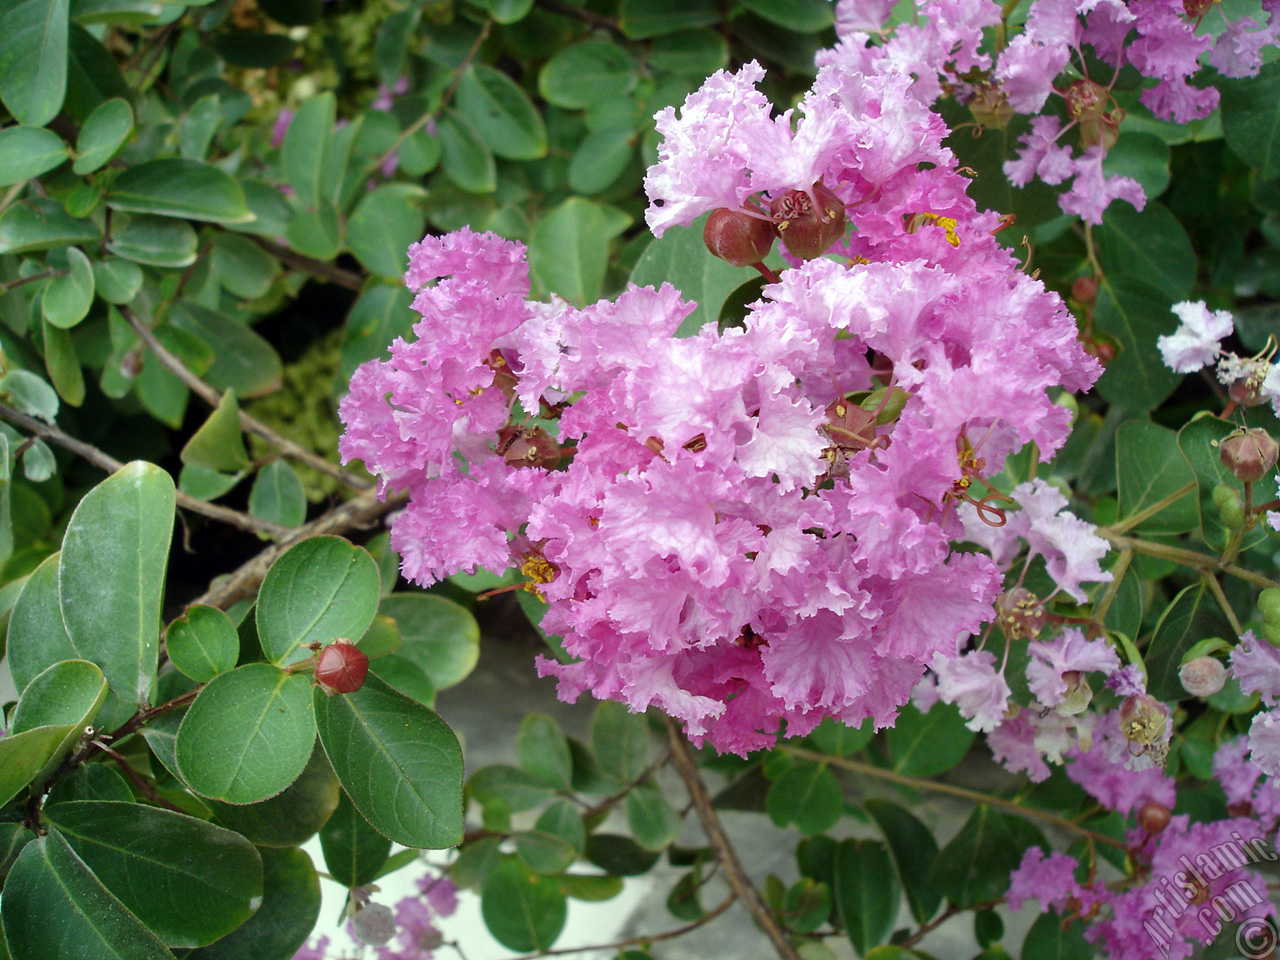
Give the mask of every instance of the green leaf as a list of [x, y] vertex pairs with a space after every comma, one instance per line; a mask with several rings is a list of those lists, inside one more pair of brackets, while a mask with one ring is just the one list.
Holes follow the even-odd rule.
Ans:
[[190, 438], [181, 451], [181, 461], [221, 472], [232, 473], [246, 469], [252, 465], [241, 432], [239, 406], [233, 390], [227, 390], [223, 394], [217, 406], [204, 423]]
[[[1104, 174], [1108, 176], [1127, 176], [1137, 181], [1150, 201], [1162, 194], [1169, 185], [1171, 178], [1171, 149], [1164, 139], [1152, 133], [1125, 130], [1114, 145], [1107, 152], [1103, 165]], [[1116, 204], [1107, 210], [1108, 214], [1119, 210], [1120, 205]], [[1131, 211], [1133, 207], [1125, 206], [1124, 211]]]
[[834, 21], [833, 5], [825, 0], [742, 0], [742, 5], [764, 19], [786, 29], [800, 33], [816, 33], [832, 25]]
[[578, 852], [569, 842], [558, 836], [536, 830], [517, 832], [512, 836], [518, 854], [523, 861], [534, 873], [546, 875], [559, 874], [569, 867], [577, 858]]
[[321, 197], [316, 207], [298, 212], [291, 220], [286, 232], [286, 238], [296, 251], [314, 259], [327, 260], [335, 258], [342, 248], [341, 227], [337, 209], [327, 197]]
[[594, 833], [588, 839], [584, 853], [587, 859], [593, 864], [611, 874], [619, 876], [636, 876], [647, 872], [659, 858], [659, 852], [645, 850], [629, 837], [614, 834]]
[[112, 159], [123, 146], [133, 131], [134, 123], [133, 111], [127, 100], [113, 97], [96, 107], [81, 129], [76, 144], [76, 157], [73, 164], [73, 172], [82, 176], [97, 170]]
[[457, 845], [462, 840], [462, 755], [455, 735], [435, 713], [391, 689], [375, 677], [368, 677], [359, 692], [328, 697], [318, 689], [315, 694], [316, 721], [322, 743], [337, 776], [354, 803], [376, 829], [394, 841], [410, 847], [439, 848]]
[[42, 299], [42, 309], [44, 317], [50, 324], [65, 329], [76, 325], [87, 316], [93, 301], [95, 286], [93, 269], [87, 256], [75, 246], [66, 249], [69, 273], [51, 279], [45, 288]]
[[[1141, 213], [1128, 204], [1111, 204], [1107, 209], [1102, 226], [1095, 231], [1098, 259], [1111, 279], [1130, 279], [1153, 286], [1165, 292], [1172, 301], [1185, 299], [1190, 294], [1196, 279], [1197, 259], [1187, 233], [1174, 215], [1161, 204], [1150, 201]], [[1150, 351], [1153, 344], [1147, 344], [1146, 349]]]
[[690, 336], [708, 322], [714, 323], [719, 316], [721, 307], [730, 294], [750, 278], [746, 270], [734, 267], [711, 254], [701, 238], [705, 218], [700, 218], [689, 228], [673, 227], [648, 246], [633, 270], [630, 280], [637, 285], [658, 287], [668, 281], [679, 290], [683, 299], [697, 303], [697, 307], [680, 325], [676, 336]]
[[897, 916], [901, 894], [888, 852], [884, 844], [875, 841], [850, 839], [841, 842], [836, 853], [834, 895], [840, 914], [853, 947], [860, 956], [865, 956], [870, 949], [888, 940]]
[[481, 896], [481, 911], [486, 926], [498, 942], [509, 949], [522, 952], [549, 950], [563, 928], [567, 913], [565, 896], [556, 880], [534, 874], [515, 857], [504, 857], [484, 881]]
[[478, 661], [480, 630], [474, 616], [463, 607], [443, 597], [421, 593], [394, 593], [382, 598], [379, 613], [394, 619], [402, 641], [398, 653], [421, 668], [437, 690], [443, 690], [456, 684], [470, 674]]
[[463, 191], [476, 194], [493, 193], [497, 187], [497, 177], [495, 161], [492, 153], [478, 132], [466, 118], [454, 110], [447, 110], [439, 119], [437, 127], [437, 137], [440, 142], [443, 168], [450, 181]]
[[0, 807], [5, 804], [35, 780], [42, 779], [45, 770], [61, 761], [69, 749], [69, 742], [78, 738], [84, 730], [73, 725], [42, 726], [0, 739]]
[[463, 889], [480, 884], [498, 863], [500, 856], [498, 849], [504, 838], [497, 836], [486, 836], [467, 843], [460, 849], [457, 859], [451, 864], [450, 877], [458, 888]]
[[938, 846], [931, 830], [906, 809], [896, 804], [881, 799], [867, 799], [863, 806], [876, 822], [888, 843], [898, 877], [904, 889], [911, 912], [917, 922], [923, 924], [933, 917], [940, 903], [940, 892], [929, 882], [929, 875], [938, 853]]
[[251, 221], [254, 216], [247, 207], [243, 191], [237, 182], [219, 168], [205, 162], [178, 158], [168, 158], [149, 161], [130, 167], [115, 180], [107, 197], [107, 205], [117, 210], [223, 223], [243, 223]]
[[80, 800], [108, 800], [126, 802], [134, 802], [134, 796], [123, 776], [105, 762], [90, 762], [79, 765], [72, 771], [59, 777], [51, 789], [46, 801], [46, 807], [61, 803]]
[[66, 95], [68, 46], [68, 0], [0, 0], [0, 36], [5, 40], [0, 46], [0, 98], [19, 123], [39, 127], [44, 126], [58, 114]]
[[111, 253], [128, 260], [146, 265], [167, 268], [179, 268], [188, 266], [195, 262], [198, 243], [197, 234], [188, 222], [156, 216], [143, 215], [134, 217], [121, 217], [115, 219], [107, 247]]
[[613, 128], [590, 133], [580, 143], [571, 160], [568, 171], [568, 182], [571, 189], [582, 194], [592, 194], [601, 192], [611, 186], [627, 168], [635, 154], [636, 133], [626, 128]]
[[54, 806], [44, 815], [103, 884], [160, 939], [172, 947], [193, 947], [208, 944], [232, 931], [252, 915], [262, 895], [262, 863], [252, 844], [237, 834], [199, 819], [157, 807], [110, 801], [77, 801]]
[[566, 799], [559, 799], [552, 802], [538, 818], [535, 829], [542, 832], [552, 834], [564, 840], [572, 846], [576, 854], [584, 849], [586, 841], [586, 831], [582, 816], [572, 802]]
[[558, 52], [543, 66], [538, 78], [538, 90], [547, 102], [566, 109], [582, 109], [599, 99], [627, 94], [635, 88], [639, 80], [637, 65], [631, 54], [621, 46], [606, 40], [595, 39], [577, 43]]
[[809, 739], [819, 751], [833, 756], [849, 757], [864, 749], [874, 736], [874, 723], [868, 718], [858, 727], [852, 727], [831, 718], [825, 718], [809, 735]]
[[505, 74], [490, 67], [480, 65], [468, 68], [459, 78], [456, 94], [459, 112], [467, 119], [496, 156], [512, 160], [530, 160], [545, 156], [548, 148], [547, 133], [540, 114], [523, 90]]
[[296, 193], [299, 204], [305, 209], [315, 208], [322, 194], [327, 168], [331, 162], [334, 129], [336, 121], [336, 101], [333, 93], [327, 92], [304, 100], [290, 123], [281, 148], [281, 161], [286, 181]]
[[591, 743], [601, 768], [605, 773], [622, 783], [633, 783], [645, 772], [649, 762], [649, 730], [645, 714], [631, 712], [625, 705], [614, 701], [601, 701], [597, 706], [592, 720]]
[[[1236, 431], [1233, 423], [1208, 415], [1197, 417], [1184, 425], [1178, 435], [1178, 445], [1183, 457], [1199, 481], [1198, 504], [1201, 529], [1204, 539], [1216, 550], [1221, 551], [1233, 537], [1235, 532], [1224, 525], [1218, 508], [1213, 501], [1213, 490], [1219, 484], [1225, 484], [1238, 490], [1241, 484], [1220, 458], [1220, 443]], [[1264, 523], [1245, 534], [1240, 548], [1247, 550], [1261, 542], [1268, 534]]]
[[838, 821], [843, 810], [843, 794], [838, 782], [826, 765], [808, 761], [798, 761], [770, 786], [766, 799], [766, 811], [773, 822], [781, 828], [793, 823], [803, 834], [810, 835], [825, 832]]
[[561, 877], [562, 887], [568, 897], [587, 902], [600, 902], [609, 900], [622, 892], [624, 883], [622, 878], [617, 876], [586, 874], [568, 874]]
[[1093, 316], [1098, 329], [1115, 338], [1121, 348], [1107, 366], [1097, 385], [1098, 393], [1117, 406], [1134, 413], [1142, 413], [1159, 405], [1181, 381], [1181, 376], [1166, 368], [1155, 345], [1158, 336], [1171, 332], [1176, 324], [1170, 308], [1173, 301], [1167, 291], [1153, 287], [1130, 276], [1113, 277], [1107, 276], [1100, 285]]
[[724, 67], [728, 61], [728, 46], [724, 39], [712, 29], [683, 30], [655, 38], [650, 45], [649, 63], [655, 68], [677, 74], [686, 74], [700, 78], [707, 76]]
[[398, 692], [428, 707], [434, 707], [436, 689], [419, 665], [395, 653], [378, 658], [371, 666], [371, 671]]
[[320, 914], [321, 900], [319, 877], [306, 851], [295, 849], [260, 849], [263, 873], [263, 894], [261, 906], [248, 921], [218, 941], [187, 954], [186, 960], [288, 960], [300, 949], [315, 927]]
[[534, 230], [529, 247], [530, 272], [539, 288], [559, 295], [570, 302], [581, 306], [594, 302], [601, 296], [609, 253], [609, 238], [604, 211], [598, 204], [580, 197], [570, 197], [540, 220]]
[[[1069, 922], [1055, 911], [1049, 911], [1036, 918], [1023, 942], [1021, 956], [1041, 960], [1092, 960], [1096, 955], [1095, 948], [1084, 940], [1082, 933], [1083, 922]], [[1153, 939], [1153, 944], [1157, 947], [1162, 945]]]
[[183, 778], [199, 795], [238, 804], [256, 803], [280, 793], [300, 775], [314, 748], [315, 726], [308, 676], [290, 675], [269, 663], [248, 663], [212, 679], [187, 710], [177, 734], [176, 761]]
[[930, 884], [958, 906], [965, 907], [1002, 897], [1008, 888], [1010, 872], [1018, 866], [1021, 856], [1011, 831], [1000, 814], [984, 804], [978, 806], [969, 817], [959, 832], [936, 857], [929, 878]]
[[[1178, 445], [1178, 436], [1174, 431], [1148, 421], [1136, 420], [1121, 424], [1116, 433], [1118, 519], [1123, 520], [1171, 495], [1189, 484], [1196, 484], [1196, 476], [1184, 459]], [[1195, 529], [1199, 522], [1195, 486], [1184, 495], [1134, 528], [1152, 534], [1178, 534]]]
[[[20, 369], [11, 369], [0, 377], [0, 394], [13, 406], [23, 412], [52, 423], [56, 417], [59, 407], [59, 400], [56, 392], [50, 385], [37, 375], [29, 371]], [[23, 460], [29, 472], [30, 468], [29, 461]], [[29, 448], [27, 456], [32, 452]]]
[[391, 841], [374, 829], [355, 807], [345, 792], [339, 791], [340, 795], [336, 810], [320, 831], [320, 842], [327, 870], [335, 881], [349, 887], [361, 886], [370, 883], [378, 876], [390, 853]]
[[398, 278], [403, 275], [408, 265], [407, 252], [409, 245], [422, 239], [425, 222], [419, 204], [426, 191], [416, 185], [402, 184], [389, 184], [377, 188], [363, 197], [347, 222], [347, 240], [352, 252], [371, 273]]
[[229, 617], [221, 609], [196, 603], [168, 626], [165, 639], [169, 659], [179, 671], [197, 682], [206, 682], [235, 668], [240, 651], [240, 643], [236, 629]]
[[644, 783], [628, 792], [626, 800], [626, 813], [628, 825], [636, 842], [646, 850], [659, 851], [668, 847], [678, 837], [681, 826], [681, 818], [659, 789], [651, 783]]
[[533, 6], [533, 0], [487, 0], [490, 13], [496, 22], [506, 25], [520, 21], [529, 13]]
[[340, 375], [344, 381], [349, 380], [356, 367], [365, 361], [383, 356], [389, 344], [397, 337], [409, 337], [415, 315], [410, 308], [414, 294], [402, 285], [376, 284], [362, 293], [347, 316], [341, 351]]
[[77, 123], [85, 122], [97, 106], [111, 98], [129, 98], [132, 93], [113, 57], [101, 41], [78, 23], [72, 22], [70, 26], [67, 68], [67, 87], [63, 109]]
[[[71, 334], [63, 329], [44, 321], [41, 326], [46, 371], [60, 398], [70, 406], [79, 406], [83, 401], [85, 394], [85, 383], [80, 363]], [[8, 555], [0, 548], [0, 554]]]
[[219, 473], [205, 468], [192, 465], [184, 465], [179, 476], [179, 490], [198, 499], [214, 501], [236, 486], [245, 475], [243, 472], [229, 475]]
[[202, 376], [210, 385], [221, 391], [232, 389], [242, 401], [279, 390], [282, 376], [282, 363], [274, 348], [259, 334], [244, 324], [194, 304], [183, 302], [175, 305], [169, 317], [173, 325], [196, 336], [210, 348], [215, 361]]
[[101, 239], [101, 230], [90, 220], [73, 217], [66, 212], [63, 205], [46, 198], [35, 198], [14, 203], [0, 214], [0, 253], [29, 253], [74, 244], [97, 242]]
[[928, 713], [922, 714], [912, 705], [905, 707], [886, 736], [896, 771], [909, 776], [924, 777], [933, 776], [951, 769], [965, 756], [975, 736], [974, 732], [966, 728], [963, 719], [954, 705], [939, 703], [933, 706]]
[[554, 719], [544, 714], [533, 713], [526, 716], [521, 724], [517, 744], [521, 766], [533, 775], [539, 782], [558, 790], [569, 790], [571, 786], [572, 765], [567, 739]]
[[340, 790], [338, 782], [317, 743], [306, 766], [296, 780], [281, 793], [255, 804], [237, 805], [208, 801], [218, 822], [242, 835], [256, 846], [281, 848], [300, 845], [320, 831], [330, 820], [339, 804]]
[[505, 805], [513, 814], [532, 809], [552, 798], [554, 792], [523, 769], [505, 765], [490, 765], [480, 769], [471, 776], [467, 785], [468, 793], [484, 806]]
[[1280, 176], [1280, 63], [1272, 62], [1264, 65], [1257, 76], [1249, 78], [1224, 78], [1218, 81], [1221, 98], [1222, 127], [1226, 142], [1236, 154], [1256, 169], [1260, 180], [1270, 180]]
[[311, 642], [328, 643], [339, 638], [357, 641], [368, 628], [378, 608], [380, 581], [376, 564], [366, 550], [338, 537], [319, 535], [298, 543], [277, 559], [264, 578], [255, 612], [262, 651], [271, 662], [282, 665], [303, 659], [310, 654], [300, 645]]
[[278, 458], [258, 471], [249, 495], [249, 511], [255, 517], [288, 527], [300, 526], [306, 518], [307, 502], [304, 488], [296, 472], [286, 460]]
[[23, 849], [7, 878], [4, 897], [0, 899], [0, 917], [11, 960], [171, 960], [172, 956], [161, 941], [110, 892], [55, 830], [30, 842]]
[[96, 665], [84, 660], [72, 659], [54, 663], [39, 674], [27, 684], [9, 720], [9, 734], [19, 734], [39, 727], [56, 726], [70, 726], [82, 729], [88, 725], [105, 699], [107, 690], [102, 672]]
[[58, 575], [59, 553], [54, 553], [43, 561], [29, 576], [10, 614], [8, 630], [7, 659], [16, 689], [20, 692], [51, 663], [79, 659], [80, 655], [67, 633], [62, 622], [58, 592]]
[[277, 274], [278, 262], [249, 238], [234, 234], [224, 233], [215, 237], [211, 253], [211, 268], [221, 286], [233, 295], [246, 299], [255, 299], [266, 295]]
[[39, 126], [23, 126], [19, 125], [0, 130], [0, 186], [10, 186], [38, 176], [56, 167], [67, 159], [68, 151], [61, 138], [51, 131]]
[[1184, 655], [1195, 643], [1206, 637], [1232, 635], [1230, 626], [1217, 608], [1202, 581], [1188, 586], [1178, 593], [1162, 614], [1143, 655], [1147, 670], [1147, 686], [1149, 694], [1159, 700], [1176, 702], [1186, 696], [1179, 675]]
[[716, 0], [623, 0], [620, 21], [623, 30], [628, 39], [637, 40], [664, 35], [701, 27], [708, 27], [719, 23], [721, 19], [721, 10]]
[[172, 479], [159, 467], [136, 460], [120, 469], [85, 495], [71, 517], [63, 543], [58, 578], [62, 620], [78, 654], [101, 667], [113, 692], [126, 702], [147, 704], [157, 668], [160, 612], [174, 518], [175, 492]]

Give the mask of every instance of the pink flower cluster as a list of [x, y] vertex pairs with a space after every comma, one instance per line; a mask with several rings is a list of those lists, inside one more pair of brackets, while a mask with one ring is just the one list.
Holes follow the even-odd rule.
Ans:
[[[1155, 808], [1150, 821], [1141, 816], [1126, 837], [1128, 875], [1119, 881], [1104, 882], [1093, 871], [1082, 881], [1076, 858], [1031, 847], [1012, 876], [1007, 901], [1015, 911], [1031, 898], [1039, 901], [1042, 911], [1054, 908], [1069, 922], [1086, 922], [1085, 936], [1114, 960], [1145, 960], [1156, 957], [1181, 960], [1248, 919], [1274, 916], [1276, 912], [1264, 876], [1252, 867], [1278, 859], [1271, 838], [1280, 822], [1280, 785], [1260, 779], [1262, 771], [1246, 757], [1247, 744], [1240, 738], [1222, 744], [1214, 759], [1214, 774], [1226, 793], [1230, 818], [1218, 821], [1194, 824], [1187, 815], [1168, 816], [1174, 793], [1172, 780], [1153, 770], [1107, 773], [1108, 786], [1092, 791], [1104, 806], [1124, 813], [1140, 804]], [[1097, 782], [1093, 773], [1076, 777], [1086, 786]]]
[[[894, 5], [880, 0], [839, 0], [837, 7], [838, 46], [819, 55], [818, 62], [864, 73], [917, 73], [913, 94], [929, 104], [946, 92], [969, 104], [978, 123], [1004, 127], [1015, 113], [1034, 116], [1030, 132], [1021, 138], [1022, 155], [1005, 165], [1006, 176], [1019, 187], [1036, 177], [1051, 185], [1074, 181], [1060, 199], [1063, 210], [1097, 224], [1112, 199], [1125, 199], [1141, 210], [1146, 200], [1140, 185], [1130, 178], [1104, 174], [1102, 163], [1125, 115], [1110, 94], [1122, 68], [1132, 67], [1150, 81], [1140, 99], [1157, 117], [1183, 122], [1207, 116], [1218, 104], [1218, 90], [1190, 83], [1203, 60], [1228, 77], [1250, 76], [1259, 72], [1262, 48], [1277, 44], [1280, 0], [1263, 0], [1266, 24], [1245, 15], [1229, 21], [1216, 42], [1203, 24], [1207, 17], [1226, 20], [1221, 7], [1208, 0], [1033, 0], [1022, 27], [1007, 44], [990, 45], [991, 28], [1001, 23], [1001, 5], [993, 0], [927, 0], [919, 4], [915, 20], [887, 30], [882, 27]], [[1080, 154], [1060, 141], [1073, 127], [1079, 132]], [[1052, 97], [1057, 97], [1067, 121], [1043, 111]], [[1090, 69], [1108, 68], [1109, 76], [1090, 76]]]
[[721, 750], [743, 752], [771, 744], [785, 721], [788, 735], [804, 734], [826, 717], [888, 725], [935, 655], [954, 657], [960, 640], [988, 619], [1003, 577], [989, 556], [951, 551], [949, 541], [964, 534], [955, 508], [1015, 451], [1033, 441], [1046, 459], [1064, 442], [1071, 418], [1045, 391], [1086, 389], [1099, 374], [1063, 305], [995, 242], [996, 214], [978, 213], [943, 139], [947, 128], [909, 90], [911, 78], [822, 69], [794, 124], [753, 89], [761, 68], [751, 63], [736, 74], [717, 73], [676, 112], [658, 115], [665, 142], [647, 178], [655, 234], [723, 206], [760, 216], [774, 198], [831, 190], [850, 212], [853, 230], [824, 257], [787, 268], [750, 307], [742, 327], [674, 337], [692, 307], [672, 288], [635, 288], [586, 308], [532, 302], [522, 246], [465, 231], [413, 245], [406, 282], [417, 292], [415, 342], [396, 341], [388, 358], [361, 366], [342, 405], [344, 459], [360, 458], [387, 488], [406, 488], [411, 500], [391, 532], [407, 576], [425, 585], [462, 569], [520, 567], [549, 606], [542, 627], [562, 637], [573, 663], [541, 662], [567, 699], [586, 691], [642, 709], [655, 703]]

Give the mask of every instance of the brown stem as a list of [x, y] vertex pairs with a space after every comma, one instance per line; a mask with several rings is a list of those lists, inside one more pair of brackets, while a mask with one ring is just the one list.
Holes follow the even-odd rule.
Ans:
[[964, 907], [949, 905], [942, 913], [932, 920], [924, 924], [913, 934], [897, 945], [904, 949], [909, 949], [921, 940], [926, 935], [954, 916], [968, 910], [978, 911], [995, 906], [1004, 902], [1003, 898], [994, 900], [983, 902]]
[[536, 0], [536, 6], [545, 11], [586, 23], [594, 27], [608, 30], [618, 36], [624, 36], [623, 30], [618, 23], [604, 16], [591, 11], [554, 0]]
[[709, 841], [725, 871], [725, 875], [730, 887], [769, 939], [781, 960], [799, 960], [799, 956], [746, 874], [715, 812], [688, 742], [674, 721], [665, 717], [674, 765], [684, 781]]
[[[332, 463], [264, 424], [241, 409], [239, 416], [240, 427], [261, 437], [286, 455], [357, 490], [370, 490], [373, 484]], [[126, 306], [120, 306], [120, 311], [140, 338], [161, 363], [210, 406], [216, 407], [221, 399], [218, 391], [189, 371], [180, 359], [161, 344], [150, 327]]]
[[41, 273], [21, 278], [5, 283], [0, 283], [0, 293], [7, 292], [18, 287], [45, 279], [67, 275], [68, 271], [52, 270], [48, 270]]
[[157, 804], [177, 813], [185, 814], [188, 812], [159, 796], [154, 787], [137, 773], [122, 754], [102, 744], [98, 744], [99, 748], [114, 760], [126, 776], [130, 779], [143, 795]]
[[1128, 849], [1123, 842], [1087, 829], [1067, 819], [1040, 809], [1023, 806], [1009, 800], [941, 782], [909, 776], [855, 760], [821, 753], [789, 744], [779, 744], [778, 749], [800, 758], [828, 764], [855, 772], [918, 789], [923, 789], [946, 794], [972, 802], [1002, 808], [1024, 817], [1038, 819], [1072, 833], [1083, 835], [1091, 840], [1108, 844], [1122, 850]]
[[238, 599], [252, 594], [273, 562], [293, 545], [308, 538], [324, 534], [340, 534], [350, 529], [365, 525], [404, 505], [408, 499], [406, 494], [393, 495], [384, 502], [370, 492], [347, 502], [302, 527], [291, 532], [288, 538], [268, 547], [229, 575], [220, 578], [203, 594], [189, 605], [202, 604], [225, 608]]
[[702, 917], [683, 926], [657, 934], [638, 936], [611, 943], [586, 946], [553, 949], [516, 958], [516, 960], [533, 960], [540, 957], [563, 955], [592, 951], [617, 951], [630, 946], [642, 945], [678, 937], [704, 925], [723, 913], [738, 898], [732, 891], [727, 898]]
[[[72, 452], [109, 473], [119, 470], [124, 464], [99, 449], [70, 436], [57, 427], [0, 404], [0, 417], [38, 437]], [[247, 514], [200, 500], [176, 490], [176, 501], [179, 507], [229, 524], [241, 529], [279, 539], [290, 536], [294, 531], [290, 528], [255, 518]]]
[[338, 267], [331, 263], [311, 258], [259, 236], [249, 235], [250, 239], [265, 251], [291, 268], [307, 273], [317, 278], [357, 292], [363, 289], [364, 279], [360, 274]]

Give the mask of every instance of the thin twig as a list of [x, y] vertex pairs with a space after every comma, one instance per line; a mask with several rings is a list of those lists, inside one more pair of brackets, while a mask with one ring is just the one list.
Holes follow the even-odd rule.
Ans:
[[0, 283], [0, 293], [4, 293], [24, 285], [46, 279], [67, 275], [70, 271], [62, 270], [49, 270], [26, 277], [22, 277], [5, 283]]
[[1200, 570], [1219, 570], [1261, 587], [1280, 587], [1280, 583], [1234, 563], [1224, 562], [1218, 557], [1160, 543], [1115, 534], [1108, 527], [1099, 527], [1097, 533], [1116, 547], [1133, 549], [1137, 553], [1163, 558]]
[[225, 608], [237, 600], [254, 592], [272, 563], [290, 547], [310, 537], [326, 534], [340, 534], [350, 529], [364, 526], [407, 503], [407, 494], [392, 495], [384, 502], [372, 493], [364, 494], [345, 503], [304, 526], [293, 531], [287, 539], [266, 548], [231, 574], [217, 579], [206, 592], [188, 605], [202, 604]]
[[[254, 433], [273, 445], [284, 454], [357, 490], [366, 491], [372, 488], [372, 483], [336, 465], [269, 427], [242, 409], [239, 414], [241, 429]], [[120, 311], [134, 330], [159, 361], [210, 406], [216, 407], [221, 399], [218, 391], [189, 371], [180, 359], [161, 344], [148, 325], [127, 307], [121, 306]]]
[[725, 871], [725, 875], [729, 885], [771, 942], [781, 960], [799, 960], [799, 955], [749, 879], [720, 823], [698, 769], [697, 764], [687, 740], [674, 721], [665, 717], [674, 765], [684, 781], [709, 841]]
[[[67, 434], [57, 427], [0, 404], [0, 417], [35, 436], [68, 450], [109, 473], [118, 471], [124, 464], [97, 448]], [[179, 490], [176, 494], [177, 506], [247, 531], [264, 534], [274, 539], [280, 539], [293, 535], [294, 529], [256, 518], [244, 513], [197, 499]]]
[[553, 0], [536, 0], [536, 6], [540, 9], [572, 19], [578, 20], [594, 27], [605, 29], [620, 37], [624, 36], [624, 32], [619, 24], [615, 21], [589, 10]]
[[1009, 800], [941, 782], [909, 776], [855, 760], [826, 754], [787, 744], [779, 744], [778, 749], [800, 758], [825, 763], [865, 775], [911, 787], [942, 793], [972, 802], [1006, 809], [1018, 815], [1043, 821], [1059, 828], [1120, 849], [1127, 849], [1123, 842], [1080, 826], [1072, 821], [1046, 811], [1021, 805]]
[[683, 935], [706, 924], [721, 914], [737, 899], [737, 895], [731, 891], [727, 898], [701, 918], [674, 929], [657, 934], [645, 935], [605, 944], [552, 949], [538, 953], [524, 955], [514, 960], [534, 960], [541, 957], [572, 954], [590, 951], [616, 951], [627, 947], [646, 944], [675, 938]]
[[302, 255], [286, 247], [259, 236], [250, 234], [249, 238], [261, 248], [291, 268], [307, 273], [319, 279], [327, 281], [357, 292], [364, 288], [364, 279], [360, 274], [338, 267], [331, 263]]

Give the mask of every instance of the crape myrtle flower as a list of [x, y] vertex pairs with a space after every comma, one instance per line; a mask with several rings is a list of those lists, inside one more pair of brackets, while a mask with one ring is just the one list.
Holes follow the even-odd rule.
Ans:
[[[540, 625], [560, 637], [573, 662], [539, 661], [567, 700], [587, 691], [642, 710], [654, 704], [683, 721], [689, 736], [723, 751], [747, 752], [810, 730], [824, 718], [889, 725], [935, 657], [953, 658], [990, 617], [1004, 578], [989, 556], [950, 549], [965, 532], [956, 507], [984, 496], [986, 479], [1029, 441], [1048, 459], [1070, 432], [1070, 414], [1047, 391], [1088, 389], [1100, 368], [1083, 350], [1066, 307], [993, 239], [998, 216], [977, 211], [944, 139], [947, 126], [910, 92], [910, 75], [859, 75], [824, 67], [793, 117], [778, 115], [754, 88], [763, 71], [750, 63], [735, 74], [720, 72], [657, 123], [666, 139], [647, 178], [650, 227], [659, 234], [718, 208], [773, 219], [812, 203], [846, 218], [825, 257], [796, 257], [748, 308], [741, 327], [673, 336], [693, 307], [672, 288], [629, 288], [616, 299], [580, 307], [531, 302], [523, 247], [492, 235], [465, 231], [413, 245], [406, 279], [423, 320], [382, 359], [359, 367], [343, 404], [343, 458], [363, 460], [385, 490], [407, 489], [410, 500], [391, 528], [406, 576], [426, 585], [463, 569], [518, 567], [547, 608]], [[1035, 535], [1069, 593], [1097, 575], [1054, 506]]]

